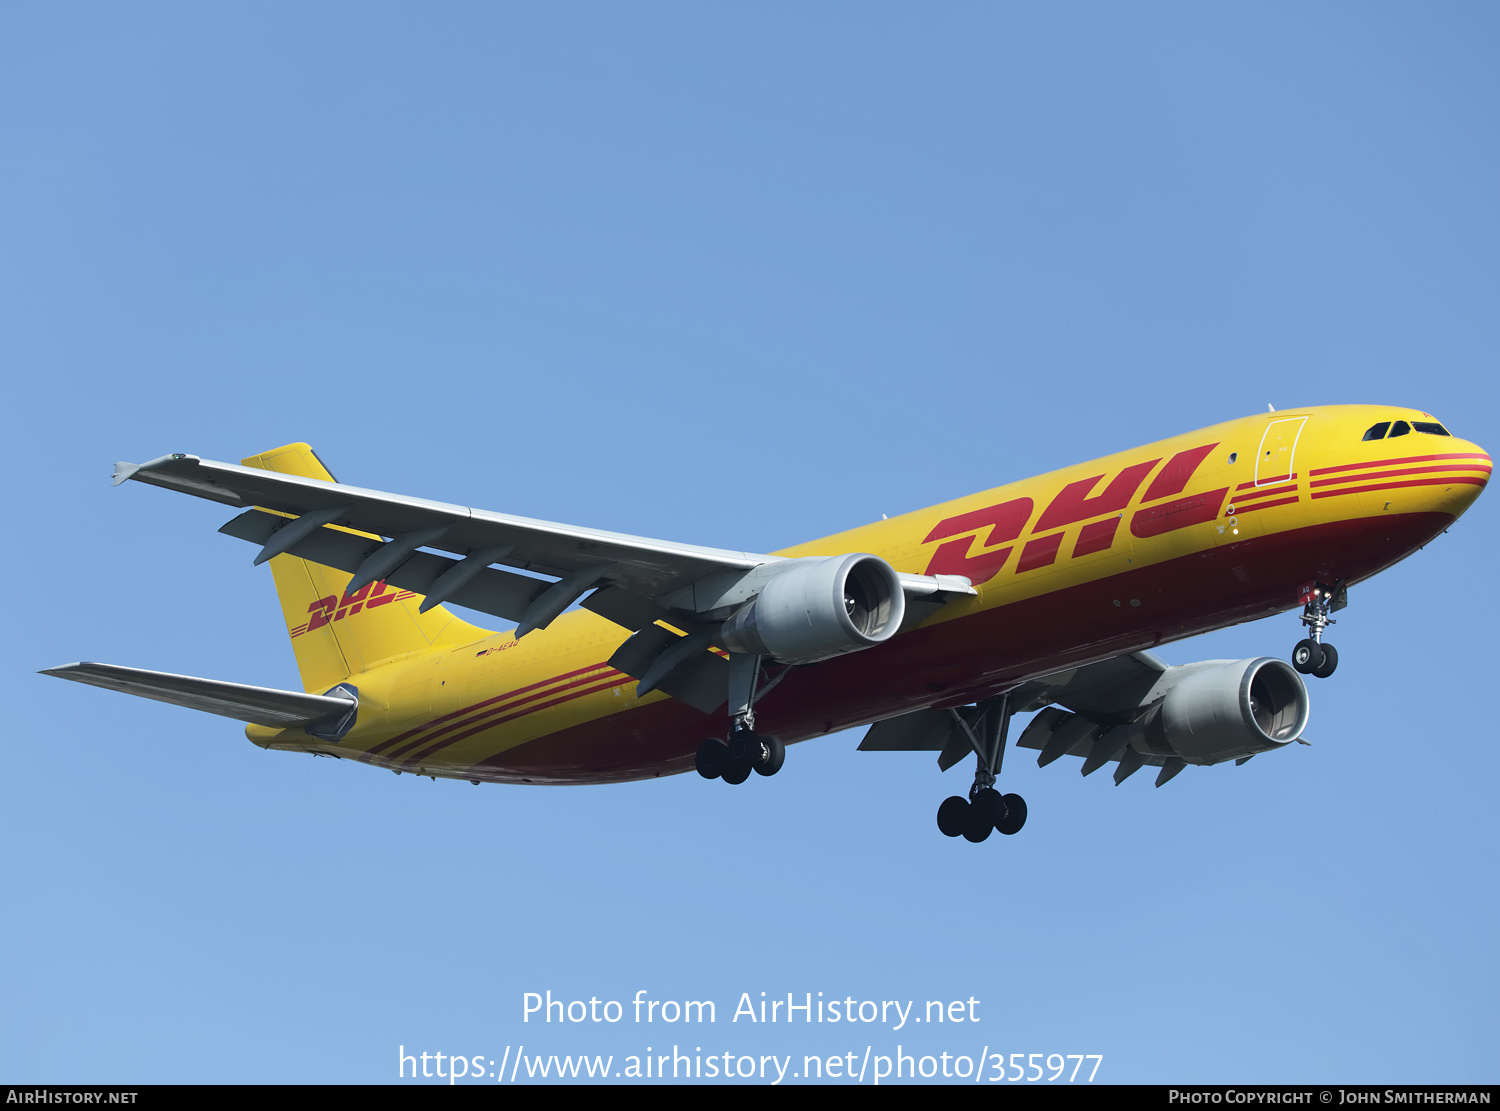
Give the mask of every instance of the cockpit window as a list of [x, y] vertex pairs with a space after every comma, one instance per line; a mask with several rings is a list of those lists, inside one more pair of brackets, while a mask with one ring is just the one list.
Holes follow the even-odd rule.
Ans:
[[1389, 437], [1392, 438], [1406, 435], [1412, 430], [1406, 421], [1396, 421], [1390, 432]]
[[1383, 422], [1375, 425], [1366, 431], [1362, 439], [1366, 441], [1379, 440], [1385, 437], [1387, 432], [1390, 427], [1390, 422]]
[[1412, 422], [1412, 426], [1415, 431], [1426, 434], [1445, 436], [1451, 435], [1442, 425], [1434, 422]]

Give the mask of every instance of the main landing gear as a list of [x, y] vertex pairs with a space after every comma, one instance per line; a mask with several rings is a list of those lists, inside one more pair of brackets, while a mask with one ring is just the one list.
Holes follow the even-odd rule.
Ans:
[[1001, 794], [994, 785], [1001, 768], [1011, 712], [1010, 695], [1004, 694], [979, 704], [969, 716], [954, 710], [955, 723], [964, 733], [977, 758], [975, 777], [967, 798], [955, 795], [948, 798], [939, 807], [937, 821], [940, 832], [949, 837], [961, 836], [973, 843], [983, 842], [996, 830], [1005, 835], [1014, 835], [1024, 826], [1027, 815], [1026, 802], [1017, 794]]
[[775, 736], [757, 734], [746, 728], [731, 733], [728, 742], [716, 737], [705, 740], [698, 749], [695, 758], [695, 766], [700, 775], [707, 779], [722, 778], [725, 782], [736, 785], [745, 782], [753, 771], [764, 776], [774, 775], [783, 765], [786, 752], [784, 743]]
[[1298, 642], [1292, 653], [1292, 664], [1299, 673], [1325, 679], [1333, 674], [1338, 664], [1338, 654], [1333, 645], [1324, 643], [1322, 639], [1325, 628], [1337, 622], [1329, 615], [1347, 606], [1347, 590], [1343, 579], [1333, 588], [1315, 582], [1303, 590], [1304, 612], [1299, 620], [1309, 628], [1310, 636]]
[[695, 768], [706, 779], [722, 778], [725, 782], [737, 785], [746, 781], [752, 772], [765, 776], [775, 775], [783, 765], [786, 753], [785, 745], [778, 737], [755, 733], [754, 703], [779, 682], [787, 672], [783, 672], [768, 683], [761, 685], [762, 660], [760, 656], [735, 653], [730, 656], [729, 704], [731, 723], [727, 742], [717, 737], [708, 738], [699, 747], [695, 756]]

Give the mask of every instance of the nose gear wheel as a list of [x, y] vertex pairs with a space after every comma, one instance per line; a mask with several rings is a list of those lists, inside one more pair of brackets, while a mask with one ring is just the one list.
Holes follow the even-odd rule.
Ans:
[[1325, 679], [1332, 675], [1337, 666], [1338, 654], [1332, 645], [1323, 643], [1323, 636], [1327, 626], [1337, 622], [1329, 615], [1347, 606], [1347, 589], [1344, 580], [1340, 580], [1334, 587], [1315, 582], [1303, 591], [1304, 608], [1300, 620], [1307, 628], [1310, 635], [1297, 643], [1293, 650], [1291, 658], [1294, 667], [1299, 673]]

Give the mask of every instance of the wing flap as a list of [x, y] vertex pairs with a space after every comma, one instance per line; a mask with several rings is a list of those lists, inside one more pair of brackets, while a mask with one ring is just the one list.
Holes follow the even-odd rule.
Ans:
[[951, 711], [928, 708], [915, 711], [873, 723], [858, 746], [858, 751], [943, 751], [954, 728]]
[[44, 670], [39, 673], [273, 728], [284, 728], [308, 724], [348, 713], [355, 704], [353, 699], [302, 693], [93, 662], [79, 662]]
[[1076, 712], [1099, 716], [1106, 716], [1137, 708], [1167, 670], [1167, 665], [1150, 651], [1137, 651], [1048, 675], [1024, 684], [1014, 695], [1018, 709], [1036, 709], [1055, 702]]

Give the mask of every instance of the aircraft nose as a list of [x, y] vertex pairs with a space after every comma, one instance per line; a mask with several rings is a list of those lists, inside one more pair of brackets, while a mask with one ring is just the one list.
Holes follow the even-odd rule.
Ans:
[[1476, 500], [1487, 484], [1492, 470], [1492, 460], [1488, 452], [1473, 442], [1455, 439], [1451, 451], [1442, 453], [1448, 457], [1433, 461], [1438, 465], [1435, 475], [1444, 481], [1432, 484], [1432, 491], [1442, 511], [1450, 513], [1455, 517], [1461, 514]]

